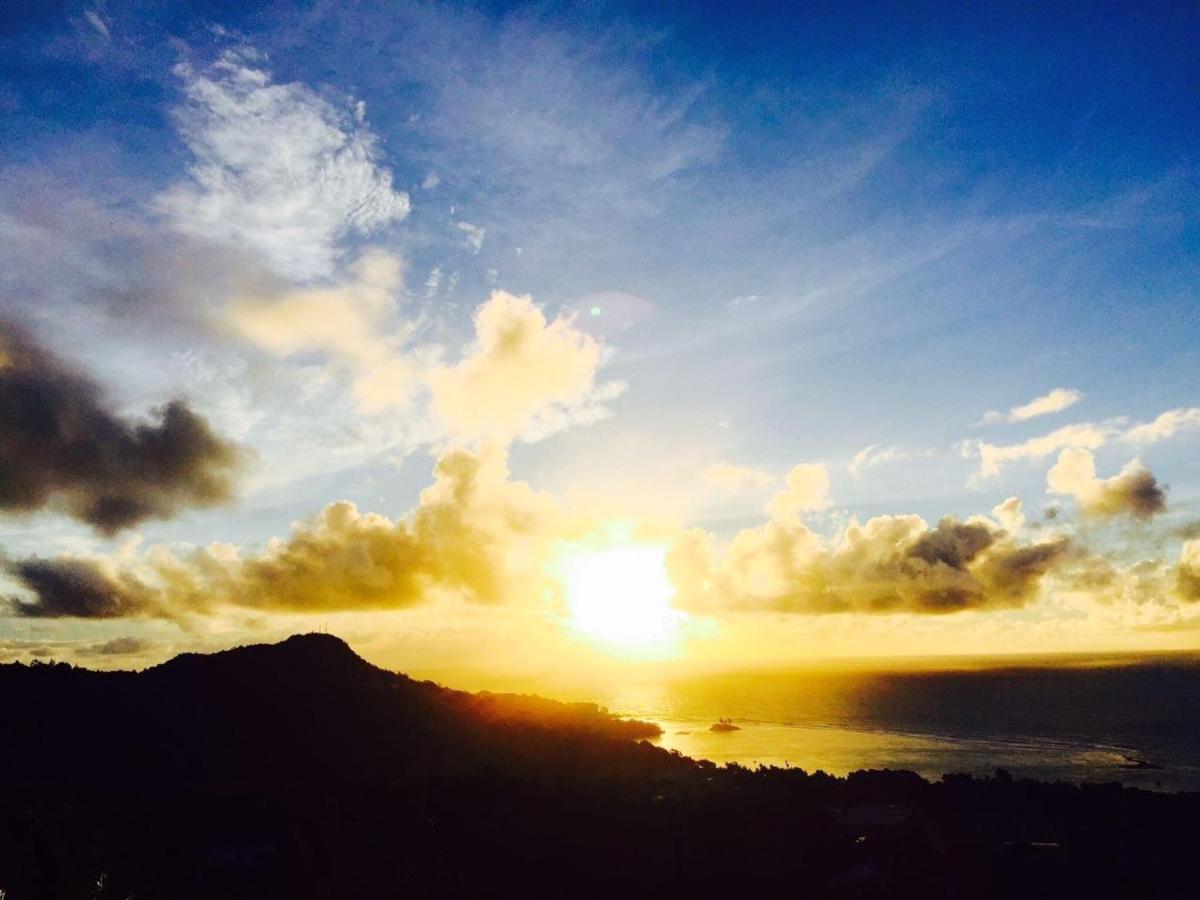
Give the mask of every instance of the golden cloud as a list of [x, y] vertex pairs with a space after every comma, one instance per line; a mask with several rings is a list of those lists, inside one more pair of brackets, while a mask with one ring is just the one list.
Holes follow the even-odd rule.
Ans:
[[596, 375], [605, 355], [595, 338], [575, 328], [568, 318], [550, 322], [530, 298], [497, 291], [474, 314], [476, 341], [469, 355], [455, 365], [434, 367], [427, 375], [434, 414], [455, 438], [468, 440], [484, 436], [507, 441], [519, 436], [533, 441], [570, 425], [594, 421], [609, 415], [603, 403], [616, 397], [624, 388], [620, 383], [596, 384]]
[[404, 343], [411, 334], [412, 326], [397, 319], [396, 295], [402, 284], [402, 265], [396, 257], [378, 250], [365, 253], [354, 265], [349, 279], [333, 286], [298, 290], [274, 297], [242, 296], [226, 310], [226, 320], [237, 333], [277, 356], [288, 357], [303, 353], [321, 353], [332, 365], [350, 376], [356, 404], [361, 411], [369, 413], [406, 404], [419, 384], [419, 368], [404, 351]]
[[297, 524], [289, 538], [273, 540], [260, 552], [245, 557], [231, 545], [215, 544], [181, 556], [163, 547], [154, 547], [134, 560], [100, 560], [72, 557], [10, 561], [6, 569], [33, 597], [13, 604], [16, 613], [32, 617], [107, 618], [140, 615], [172, 618], [191, 613], [208, 613], [225, 606], [277, 611], [308, 612], [406, 608], [444, 595], [486, 605], [540, 596], [546, 585], [543, 567], [552, 543], [570, 531], [557, 501], [522, 482], [509, 481], [505, 452], [496, 444], [477, 450], [452, 450], [437, 460], [433, 481], [410, 516], [399, 520], [360, 511], [351, 502], [334, 502], [312, 519]]
[[920, 516], [882, 516], [848, 527], [838, 539], [829, 543], [802, 524], [773, 521], [737, 534], [723, 558], [717, 555], [712, 536], [697, 529], [683, 535], [668, 555], [668, 566], [684, 608], [704, 612], [735, 610], [816, 614], [839, 612], [884, 613], [892, 612], [945, 613], [971, 609], [1017, 608], [1034, 598], [1041, 577], [1065, 556], [1069, 544], [1062, 538], [1022, 545], [987, 518], [960, 521], [948, 516], [931, 529]]
[[826, 467], [822, 464], [814, 463], [802, 463], [793, 467], [786, 477], [786, 489], [776, 494], [767, 506], [767, 512], [774, 521], [785, 523], [798, 523], [800, 514], [804, 512], [820, 510], [830, 507], [830, 481]]
[[1180, 598], [1188, 602], [1200, 602], [1200, 540], [1193, 540], [1185, 542], [1182, 546], [1179, 561], [1176, 569], [1175, 592]]

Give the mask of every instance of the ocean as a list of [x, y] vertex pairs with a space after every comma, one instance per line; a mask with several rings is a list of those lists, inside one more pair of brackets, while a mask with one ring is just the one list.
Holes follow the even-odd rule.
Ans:
[[[1131, 663], [1127, 661], [896, 671], [751, 671], [634, 681], [598, 690], [589, 698], [618, 714], [656, 722], [663, 728], [660, 746], [714, 762], [794, 767], [840, 775], [862, 768], [907, 769], [934, 780], [954, 771], [986, 776], [1003, 767], [1014, 776], [1073, 782], [1118, 782], [1153, 790], [1200, 791], [1200, 657], [1183, 656]], [[710, 726], [723, 718], [738, 727], [735, 731], [713, 732]]]

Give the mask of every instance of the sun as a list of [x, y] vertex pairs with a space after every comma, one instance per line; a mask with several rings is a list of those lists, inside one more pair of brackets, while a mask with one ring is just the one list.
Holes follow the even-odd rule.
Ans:
[[684, 614], [672, 608], [670, 602], [675, 593], [666, 571], [666, 546], [653, 544], [629, 544], [603, 547], [575, 547], [565, 550], [561, 558], [561, 571], [572, 628], [579, 634], [611, 650], [632, 656], [661, 657], [673, 654]]

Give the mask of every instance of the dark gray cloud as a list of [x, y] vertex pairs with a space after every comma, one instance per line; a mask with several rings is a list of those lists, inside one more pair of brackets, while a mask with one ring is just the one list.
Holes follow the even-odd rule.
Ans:
[[908, 556], [932, 564], [941, 563], [951, 568], [962, 569], [995, 541], [997, 533], [986, 524], [975, 522], [960, 522], [952, 517], [946, 517], [941, 520], [936, 527], [922, 534], [907, 552]]
[[31, 618], [75, 618], [106, 619], [152, 614], [160, 609], [155, 592], [134, 579], [112, 576], [93, 560], [78, 558], [44, 559], [34, 557], [5, 563], [6, 573], [36, 597], [35, 604], [9, 598], [8, 604], [12, 613]]
[[1106, 485], [1106, 497], [1111, 507], [1126, 511], [1135, 518], [1149, 518], [1166, 509], [1166, 493], [1151, 471], [1143, 469], [1129, 472], [1109, 481]]
[[79, 648], [76, 652], [77, 656], [83, 657], [98, 656], [119, 656], [136, 654], [152, 646], [147, 642], [132, 636], [122, 636], [103, 642]]
[[220, 436], [183, 401], [173, 400], [154, 413], [155, 421], [131, 421], [113, 413], [97, 383], [68, 366], [11, 323], [0, 321], [0, 510], [31, 511], [49, 507], [63, 511], [108, 535], [151, 518], [167, 518], [185, 509], [209, 507], [230, 500], [243, 452]]

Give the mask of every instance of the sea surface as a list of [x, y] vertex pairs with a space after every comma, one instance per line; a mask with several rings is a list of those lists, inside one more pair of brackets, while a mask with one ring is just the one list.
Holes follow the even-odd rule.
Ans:
[[[794, 767], [840, 775], [862, 768], [908, 769], [934, 780], [951, 771], [990, 776], [1000, 766], [1015, 776], [1074, 782], [1118, 782], [1154, 790], [1200, 790], [1200, 658], [1189, 656], [1151, 661], [909, 671], [756, 671], [667, 678], [600, 689], [592, 699], [618, 714], [656, 722], [663, 728], [660, 746], [714, 762]], [[721, 718], [732, 722], [739, 730], [720, 733], [709, 730]]]

